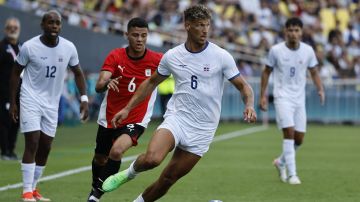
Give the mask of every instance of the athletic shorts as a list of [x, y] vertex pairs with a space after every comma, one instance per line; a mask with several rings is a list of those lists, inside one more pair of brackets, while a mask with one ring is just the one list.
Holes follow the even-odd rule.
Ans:
[[295, 131], [306, 133], [306, 113], [305, 104], [298, 104], [290, 101], [284, 100], [275, 99], [274, 106], [275, 106], [276, 114], [276, 119], [278, 127], [281, 129], [283, 128], [294, 127]]
[[175, 115], [168, 115], [162, 123], [158, 128], [159, 129], [163, 128], [164, 129], [168, 129], [172, 134], [175, 140], [175, 146], [185, 151], [192, 153], [201, 157], [207, 152], [215, 134], [215, 130], [201, 130], [192, 126], [187, 124]]
[[95, 153], [98, 154], [102, 154], [108, 156], [111, 149], [114, 141], [120, 136], [123, 134], [127, 134], [131, 137], [133, 145], [134, 146], [138, 145], [138, 140], [143, 133], [145, 129], [144, 127], [137, 124], [128, 124], [124, 126], [123, 127], [114, 129], [112, 128], [106, 128], [100, 125], [99, 125], [97, 133], [96, 142]]
[[28, 101], [30, 100], [26, 100], [22, 99], [20, 103], [20, 128], [22, 133], [30, 132], [35, 131], [41, 131], [47, 135], [51, 137], [55, 137], [56, 130], [58, 121], [58, 109], [46, 108], [34, 102]]

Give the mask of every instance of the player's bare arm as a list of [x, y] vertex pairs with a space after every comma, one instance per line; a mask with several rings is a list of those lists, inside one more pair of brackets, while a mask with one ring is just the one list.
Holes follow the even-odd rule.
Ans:
[[243, 114], [244, 116], [244, 120], [250, 123], [255, 122], [257, 117], [254, 108], [254, 96], [253, 91], [251, 87], [241, 75], [235, 78], [236, 79], [231, 80], [231, 82], [240, 92], [242, 96], [243, 101], [245, 105], [245, 109]]
[[[74, 74], [75, 78], [76, 85], [80, 93], [80, 95], [84, 96], [88, 95], [86, 93], [86, 88], [85, 77], [79, 64], [77, 66], [70, 68]], [[88, 105], [88, 100], [85, 100], [81, 99], [80, 108], [81, 120], [85, 121], [88, 117], [89, 108]]]
[[121, 76], [116, 78], [111, 79], [112, 75], [113, 74], [109, 71], [101, 71], [98, 79], [96, 85], [95, 89], [97, 93], [100, 93], [105, 91], [109, 89], [111, 89], [117, 92], [119, 92], [118, 83], [119, 85], [119, 79], [123, 78]]
[[320, 101], [321, 105], [324, 105], [325, 101], [325, 94], [323, 86], [319, 75], [316, 67], [314, 68], [312, 68], [308, 71], [310, 71], [311, 77], [313, 81], [317, 88], [319, 97], [320, 97]]
[[119, 124], [126, 118], [127, 118], [128, 114], [131, 110], [133, 108], [141, 102], [148, 96], [152, 93], [157, 86], [158, 85], [168, 77], [160, 75], [156, 72], [155, 72], [152, 76], [144, 81], [139, 87], [127, 105], [120, 111], [116, 114], [114, 116], [111, 122], [114, 128], [116, 128], [118, 123]]
[[16, 101], [17, 89], [18, 91], [19, 85], [20, 75], [24, 67], [15, 62], [13, 70], [11, 75], [10, 84], [10, 107], [9, 112], [12, 119], [15, 123], [17, 123], [19, 118], [18, 115], [18, 107]]
[[267, 66], [266, 66], [262, 73], [261, 78], [261, 83], [260, 100], [260, 109], [264, 111], [267, 111], [268, 107], [268, 103], [266, 93], [266, 91], [268, 83], [269, 77], [272, 71], [272, 68]]

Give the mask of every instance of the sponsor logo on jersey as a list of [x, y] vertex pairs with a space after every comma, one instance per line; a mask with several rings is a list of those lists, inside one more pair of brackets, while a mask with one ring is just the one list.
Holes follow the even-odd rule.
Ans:
[[48, 58], [46, 57], [39, 57], [43, 60], [46, 60]]
[[118, 67], [123, 74], [125, 67], [126, 66], [123, 67], [120, 65], [118, 65]]
[[181, 64], [179, 65], [177, 65], [183, 68], [184, 68], [188, 65]]
[[151, 69], [146, 69], [145, 72], [145, 76], [149, 77], [150, 75], [151, 77]]

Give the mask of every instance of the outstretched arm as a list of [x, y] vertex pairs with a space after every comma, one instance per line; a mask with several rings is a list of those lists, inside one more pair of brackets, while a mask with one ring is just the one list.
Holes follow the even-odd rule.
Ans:
[[70, 68], [74, 74], [75, 78], [76, 85], [80, 93], [81, 97], [80, 111], [81, 117], [80, 117], [82, 121], [83, 121], [87, 120], [88, 116], [88, 110], [89, 112], [88, 105], [88, 100], [86, 92], [86, 86], [85, 77], [79, 64], [78, 66], [72, 67]]
[[244, 118], [245, 121], [250, 122], [255, 122], [257, 117], [256, 118], [256, 113], [254, 109], [254, 98], [253, 91], [250, 85], [246, 82], [244, 78], [241, 75], [231, 80], [231, 82], [240, 92], [242, 96], [243, 101], [245, 105], [245, 109], [243, 114]]
[[141, 84], [132, 97], [127, 105], [120, 111], [116, 114], [114, 116], [111, 122], [112, 122], [113, 127], [116, 128], [118, 123], [119, 125], [123, 120], [127, 118], [129, 112], [136, 106], [152, 93], [158, 84], [159, 84], [167, 78], [166, 76], [159, 75], [156, 71], [151, 77], [147, 79]]
[[11, 75], [10, 84], [10, 107], [9, 112], [12, 119], [15, 123], [18, 121], [18, 107], [16, 101], [17, 92], [19, 87], [19, 82], [21, 73], [24, 68], [24, 67], [15, 62]]
[[311, 73], [311, 77], [313, 81], [317, 88], [319, 97], [320, 97], [320, 102], [322, 106], [325, 102], [325, 94], [323, 86], [319, 75], [316, 67], [313, 68], [309, 69], [310, 73]]
[[260, 98], [260, 109], [264, 111], [267, 111], [268, 105], [266, 93], [266, 91], [268, 83], [269, 77], [272, 71], [272, 68], [267, 66], [266, 66], [262, 73], [261, 77], [261, 81]]

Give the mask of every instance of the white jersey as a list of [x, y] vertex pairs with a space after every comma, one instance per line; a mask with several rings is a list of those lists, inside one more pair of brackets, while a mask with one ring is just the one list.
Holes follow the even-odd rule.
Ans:
[[182, 44], [166, 52], [161, 61], [157, 70], [159, 74], [167, 76], [171, 74], [174, 76], [175, 84], [175, 90], [167, 106], [167, 110], [165, 117], [169, 115], [174, 114], [188, 125], [199, 129], [212, 130], [216, 130], [219, 121], [221, 110], [221, 103], [223, 92], [224, 83], [225, 79], [231, 80], [240, 75], [239, 71], [232, 56], [225, 50], [208, 41], [204, 49], [195, 53], [186, 49], [185, 44]]
[[284, 42], [282, 42], [273, 46], [270, 50], [267, 61], [266, 66], [273, 68], [273, 81], [274, 83], [273, 94], [275, 98], [284, 98], [293, 101], [301, 102], [305, 102], [305, 90], [307, 70], [309, 68], [314, 68], [318, 63], [314, 51], [311, 46], [301, 42], [297, 50], [292, 50], [288, 48]]
[[25, 67], [23, 73], [24, 71], [21, 88], [20, 98], [33, 101], [43, 107], [50, 108], [58, 108], [60, 96], [63, 91], [64, 81], [68, 65], [71, 67], [78, 65], [79, 61], [77, 51], [73, 43], [59, 36], [59, 41], [57, 46], [52, 48], [45, 45], [40, 41], [40, 36], [37, 36], [25, 42], [21, 48], [16, 60], [18, 64]]

